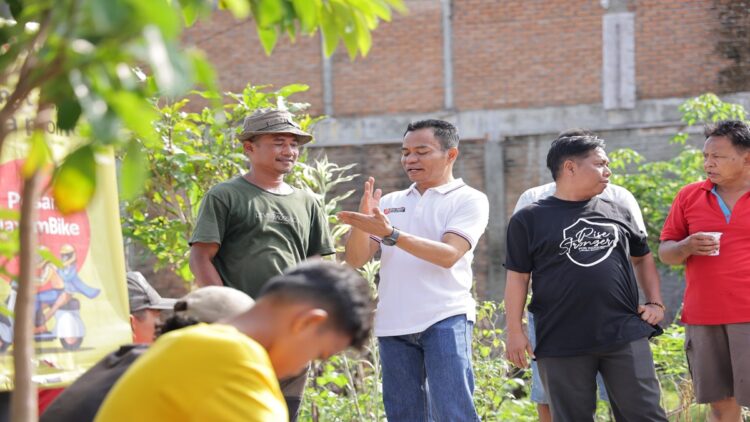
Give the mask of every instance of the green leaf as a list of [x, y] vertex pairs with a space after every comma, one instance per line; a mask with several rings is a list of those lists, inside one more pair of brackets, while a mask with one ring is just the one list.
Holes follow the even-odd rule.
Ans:
[[290, 84], [283, 87], [277, 91], [277, 94], [283, 97], [288, 97], [295, 93], [304, 92], [309, 90], [309, 86], [305, 84]]
[[385, 0], [388, 4], [391, 7], [399, 12], [405, 15], [408, 11], [407, 7], [404, 5], [403, 0]]
[[37, 249], [38, 255], [44, 260], [51, 262], [54, 266], [61, 267], [63, 266], [61, 261], [55, 254], [45, 247], [41, 247]]
[[238, 19], [243, 19], [249, 16], [250, 12], [250, 0], [219, 0], [219, 8], [228, 10]]
[[214, 68], [201, 51], [191, 51], [190, 56], [192, 60], [192, 64], [195, 71], [195, 76], [196, 82], [202, 84], [205, 89], [210, 92], [204, 93], [212, 97], [220, 95], [216, 83], [216, 73]]
[[119, 127], [119, 121], [114, 114], [105, 101], [92, 91], [93, 89], [78, 69], [73, 69], [70, 73], [70, 80], [77, 98], [82, 109], [83, 113], [91, 127], [94, 136], [99, 142], [106, 143], [110, 143], [117, 140], [117, 134]]
[[171, 96], [176, 96], [185, 92], [191, 87], [192, 81], [192, 70], [189, 63], [184, 56], [180, 54], [178, 49], [169, 43], [166, 43], [158, 29], [154, 25], [149, 25], [144, 28], [143, 34], [148, 46], [148, 58], [154, 73], [156, 83], [162, 95]]
[[112, 33], [123, 26], [132, 19], [131, 9], [126, 6], [124, 2], [119, 1], [86, 0], [83, 6], [89, 16], [88, 22], [96, 35], [107, 35]]
[[257, 8], [255, 11], [255, 19], [259, 27], [268, 27], [281, 22], [284, 16], [284, 10], [282, 1], [276, 0], [257, 0]]
[[354, 19], [356, 31], [355, 31], [357, 42], [357, 46], [362, 55], [363, 56], [367, 56], [372, 45], [371, 31], [368, 29], [368, 25], [361, 13], [354, 13]]
[[57, 104], [57, 125], [60, 130], [66, 131], [73, 130], [77, 123], [82, 111], [80, 104], [74, 97], [70, 97], [60, 100]]
[[156, 141], [156, 133], [153, 127], [153, 122], [159, 119], [159, 115], [146, 100], [131, 92], [123, 91], [119, 91], [109, 97], [108, 101], [127, 127], [148, 143]]
[[[386, 21], [391, 21], [391, 12], [387, 2], [383, 0], [360, 0], [361, 2], [365, 2], [369, 3], [370, 8], [370, 12], [375, 16]], [[405, 12], [405, 7], [404, 9], [402, 4], [400, 11]]]
[[[164, 37], [168, 39], [173, 39], [180, 33], [180, 23], [179, 16], [175, 9], [171, 4], [171, 1], [163, 0], [128, 0], [135, 10], [140, 20], [139, 24], [144, 25], [156, 25], [159, 29]], [[117, 3], [119, 2], [106, 1], [102, 3]]]
[[11, 40], [12, 36], [12, 31], [9, 30], [4, 27], [0, 27], [0, 45], [5, 44], [6, 44]]
[[186, 26], [192, 26], [196, 22], [199, 17], [207, 12], [211, 12], [211, 7], [210, 3], [202, 0], [179, 0], [179, 5], [180, 3], [183, 19]]
[[302, 32], [311, 32], [315, 30], [318, 24], [320, 18], [319, 13], [321, 6], [321, 0], [292, 0], [292, 5], [297, 16], [302, 24]]
[[257, 25], [257, 31], [261, 42], [267, 55], [270, 55], [277, 41], [278, 35], [276, 28], [265, 28]]
[[197, 21], [198, 15], [198, 11], [191, 5], [183, 6], [182, 10], [183, 14], [183, 18], [186, 26], [190, 27]]
[[329, 8], [331, 6], [324, 6], [322, 9], [320, 27], [324, 43], [324, 54], [329, 58], [335, 51], [339, 41], [338, 37], [338, 33], [335, 20], [333, 13]]
[[128, 143], [120, 171], [120, 191], [122, 200], [128, 200], [134, 198], [143, 192], [148, 175], [148, 164], [146, 156], [137, 141], [133, 140]]
[[12, 15], [16, 20], [20, 20], [21, 15], [23, 11], [23, 5], [21, 0], [5, 0], [8, 5], [10, 9], [10, 11]]
[[22, 168], [22, 173], [25, 178], [29, 178], [34, 173], [42, 168], [46, 164], [50, 162], [51, 155], [45, 137], [43, 130], [35, 130], [30, 138], [31, 147]]
[[52, 191], [58, 208], [64, 215], [84, 210], [93, 196], [96, 185], [96, 166], [93, 149], [91, 145], [86, 145], [71, 153], [65, 160], [58, 170], [53, 181]]

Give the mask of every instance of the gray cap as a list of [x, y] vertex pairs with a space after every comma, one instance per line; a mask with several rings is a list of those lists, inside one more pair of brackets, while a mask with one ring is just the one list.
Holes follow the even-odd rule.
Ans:
[[254, 303], [253, 299], [243, 292], [233, 288], [222, 286], [207, 286], [195, 290], [189, 293], [177, 301], [174, 306], [175, 315], [196, 318], [199, 322], [212, 323], [222, 319], [230, 318], [238, 315], [250, 309]]
[[127, 279], [130, 313], [147, 309], [162, 310], [171, 310], [177, 299], [166, 299], [161, 297], [140, 272], [134, 271], [127, 273]]
[[312, 135], [303, 131], [297, 123], [293, 120], [293, 116], [289, 111], [270, 109], [258, 109], [251, 115], [245, 118], [243, 126], [243, 130], [239, 137], [239, 141], [245, 141], [257, 135], [280, 133], [288, 133], [296, 135], [299, 145], [306, 144], [312, 140]]

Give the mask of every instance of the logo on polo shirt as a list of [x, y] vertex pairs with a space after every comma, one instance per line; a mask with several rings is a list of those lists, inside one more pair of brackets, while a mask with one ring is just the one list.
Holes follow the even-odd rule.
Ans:
[[394, 213], [401, 213], [405, 212], [405, 207], [399, 207], [395, 208], [387, 208], [383, 210], [383, 213], [387, 215], [387, 214]]
[[573, 224], [563, 230], [563, 239], [559, 246], [561, 250], [559, 255], [566, 255], [575, 264], [584, 267], [591, 267], [605, 260], [616, 246], [619, 240], [619, 232], [616, 225], [611, 223], [600, 223], [591, 221], [584, 218], [580, 218]]

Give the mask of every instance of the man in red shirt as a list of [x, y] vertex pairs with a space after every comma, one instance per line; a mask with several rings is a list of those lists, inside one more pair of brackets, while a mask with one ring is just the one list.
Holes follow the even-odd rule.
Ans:
[[664, 263], [672, 265], [686, 264], [686, 286], [682, 319], [686, 326], [686, 349], [697, 403], [710, 403], [711, 410], [710, 421], [726, 421], [739, 422], [741, 418], [741, 406], [750, 406], [750, 284], [750, 178], [750, 127], [743, 121], [723, 121], [706, 127], [704, 150], [704, 169], [707, 175], [707, 180], [686, 185], [675, 199], [662, 231], [659, 255]]

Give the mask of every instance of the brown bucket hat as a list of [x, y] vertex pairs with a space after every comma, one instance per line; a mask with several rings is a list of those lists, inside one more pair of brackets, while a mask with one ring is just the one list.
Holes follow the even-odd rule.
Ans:
[[266, 109], [259, 109], [249, 116], [245, 118], [242, 132], [239, 137], [239, 141], [244, 141], [249, 139], [256, 135], [270, 134], [275, 133], [288, 133], [296, 135], [299, 145], [306, 144], [312, 140], [312, 135], [302, 130], [298, 124], [293, 120], [293, 115], [289, 112], [284, 110]]

